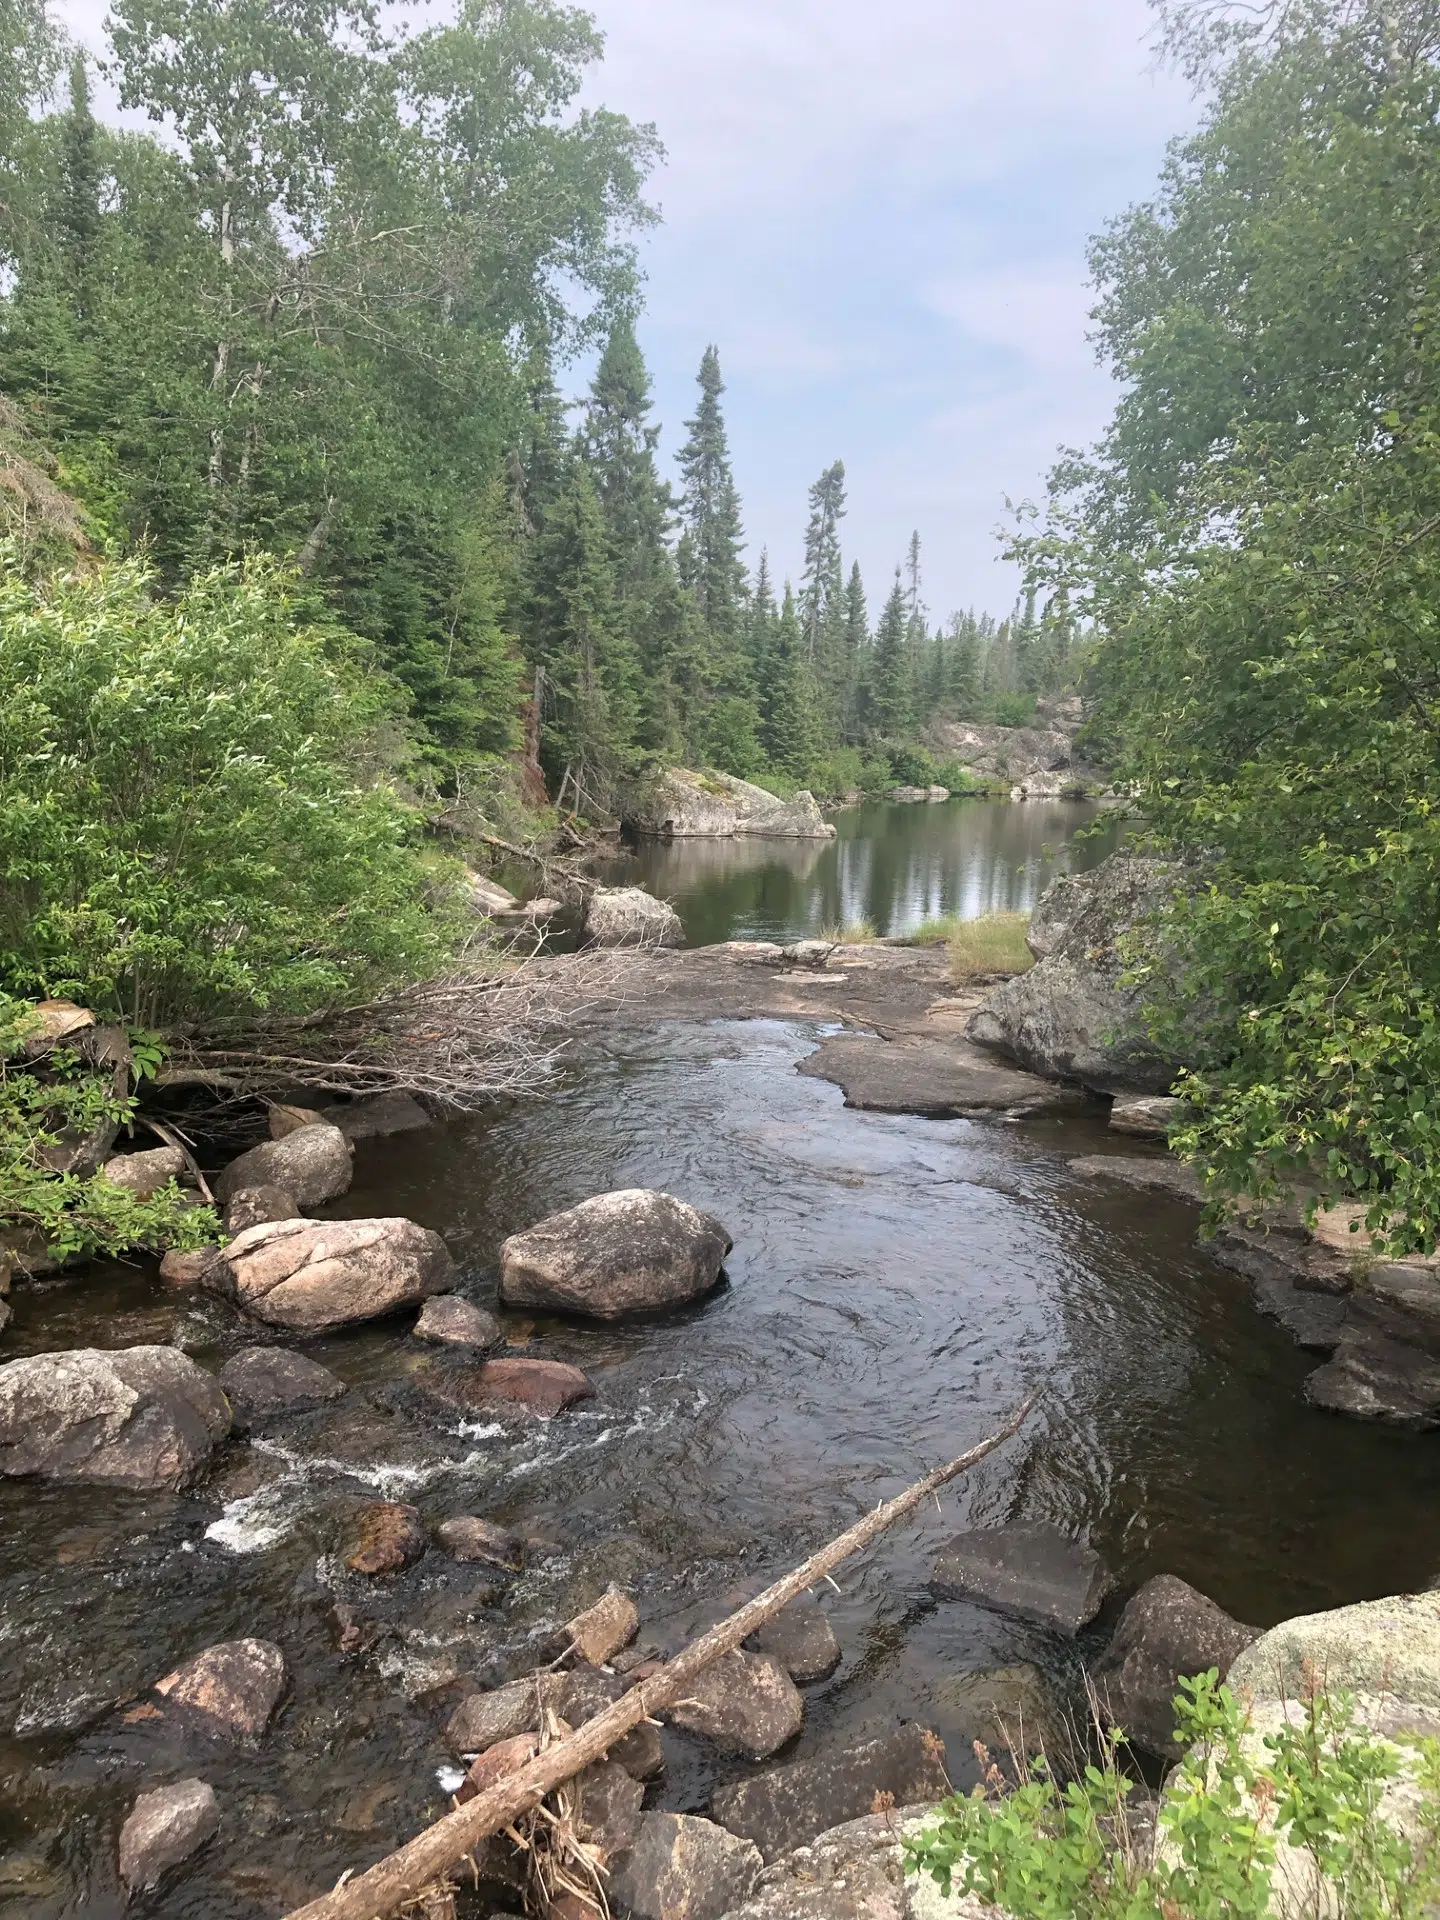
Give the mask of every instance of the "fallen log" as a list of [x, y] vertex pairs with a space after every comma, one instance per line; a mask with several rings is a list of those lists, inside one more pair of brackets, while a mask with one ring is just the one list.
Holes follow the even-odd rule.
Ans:
[[346, 1878], [330, 1892], [293, 1911], [286, 1920], [384, 1920], [471, 1855], [480, 1843], [521, 1819], [554, 1790], [606, 1753], [624, 1734], [679, 1697], [707, 1666], [734, 1649], [792, 1600], [1018, 1431], [1041, 1396], [1037, 1387], [994, 1434], [875, 1509], [771, 1587], [695, 1641], [655, 1674], [510, 1776], [449, 1813], [356, 1878]]

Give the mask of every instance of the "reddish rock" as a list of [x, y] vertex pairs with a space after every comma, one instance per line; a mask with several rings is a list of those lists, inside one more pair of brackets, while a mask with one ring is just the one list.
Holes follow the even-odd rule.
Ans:
[[566, 1645], [591, 1665], [597, 1667], [605, 1665], [635, 1639], [639, 1625], [638, 1613], [632, 1598], [619, 1588], [612, 1586], [596, 1603], [566, 1623], [563, 1632]]
[[356, 1533], [357, 1544], [346, 1563], [352, 1571], [371, 1576], [401, 1571], [416, 1562], [426, 1550], [426, 1536], [419, 1512], [413, 1507], [390, 1502], [374, 1502], [365, 1507], [359, 1515]]
[[213, 1729], [230, 1735], [257, 1736], [265, 1730], [283, 1694], [286, 1680], [285, 1660], [277, 1645], [256, 1639], [245, 1639], [209, 1646], [160, 1680], [154, 1690], [173, 1704], [203, 1716]]
[[594, 1397], [595, 1389], [588, 1377], [578, 1368], [563, 1362], [514, 1358], [502, 1358], [486, 1362], [473, 1377], [474, 1404], [511, 1405], [525, 1408], [540, 1419], [549, 1419], [573, 1405]]
[[462, 1803], [473, 1798], [525, 1766], [539, 1752], [539, 1736], [535, 1733], [523, 1733], [500, 1742], [483, 1752], [472, 1764], [456, 1797]]
[[201, 1283], [209, 1266], [219, 1257], [219, 1248], [208, 1247], [196, 1250], [183, 1250], [173, 1249], [165, 1253], [160, 1262], [159, 1271], [162, 1279], [173, 1286], [193, 1286]]

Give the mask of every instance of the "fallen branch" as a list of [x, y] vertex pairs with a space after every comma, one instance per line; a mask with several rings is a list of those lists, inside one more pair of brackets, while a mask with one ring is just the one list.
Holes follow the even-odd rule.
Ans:
[[522, 1818], [554, 1790], [607, 1752], [624, 1734], [680, 1697], [701, 1672], [740, 1644], [791, 1601], [1021, 1429], [1041, 1394], [1036, 1388], [995, 1433], [873, 1511], [759, 1596], [695, 1641], [665, 1667], [515, 1773], [448, 1814], [362, 1874], [291, 1913], [286, 1920], [383, 1920], [467, 1858], [479, 1844]]

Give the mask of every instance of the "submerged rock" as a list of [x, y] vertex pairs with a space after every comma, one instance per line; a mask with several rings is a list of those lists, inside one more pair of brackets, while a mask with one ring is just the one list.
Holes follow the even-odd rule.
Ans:
[[956, 1674], [942, 1681], [936, 1690], [936, 1701], [967, 1748], [978, 1741], [997, 1756], [1006, 1753], [1029, 1756], [1045, 1752], [1058, 1772], [1069, 1759], [1074, 1740], [1061, 1704], [1048, 1677], [1034, 1663], [1022, 1662], [1011, 1665]]
[[1240, 1654], [1259, 1637], [1259, 1630], [1239, 1623], [1206, 1596], [1175, 1576], [1159, 1575], [1144, 1584], [1126, 1606], [1109, 1647], [1092, 1668], [1091, 1676], [1108, 1724], [1122, 1729], [1132, 1743], [1161, 1758], [1179, 1759], [1184, 1751], [1174, 1739], [1175, 1714], [1173, 1704], [1180, 1680], [1217, 1668], [1223, 1681]]
[[344, 1381], [317, 1362], [284, 1348], [250, 1347], [233, 1354], [216, 1376], [231, 1405], [237, 1430], [249, 1428], [270, 1417], [302, 1411], [338, 1398], [347, 1391]]
[[571, 1406], [594, 1397], [595, 1386], [580, 1369], [564, 1362], [510, 1358], [491, 1359], [475, 1370], [436, 1383], [428, 1389], [453, 1404], [473, 1410], [513, 1410], [550, 1420]]
[[889, 1794], [898, 1806], [942, 1798], [949, 1790], [942, 1742], [929, 1730], [912, 1723], [881, 1736], [777, 1768], [719, 1790], [712, 1799], [713, 1817], [730, 1831], [755, 1843], [767, 1863], [827, 1830], [873, 1811], [877, 1794]]
[[153, 1888], [168, 1871], [190, 1859], [219, 1829], [219, 1808], [213, 1788], [199, 1779], [189, 1779], [139, 1796], [121, 1831], [119, 1842], [119, 1873], [131, 1893]]
[[798, 1685], [814, 1684], [830, 1676], [839, 1665], [842, 1657], [841, 1648], [828, 1619], [813, 1596], [807, 1593], [792, 1601], [745, 1643], [747, 1648], [777, 1660]]
[[234, 1737], [254, 1737], [263, 1733], [278, 1706], [286, 1685], [286, 1668], [281, 1648], [269, 1642], [250, 1638], [210, 1645], [157, 1682], [155, 1690], [172, 1704], [199, 1716], [211, 1731]]
[[331, 1105], [322, 1111], [321, 1120], [338, 1128], [348, 1141], [394, 1136], [400, 1133], [427, 1129], [434, 1124], [430, 1116], [415, 1098], [405, 1092], [391, 1091]]
[[433, 1342], [484, 1350], [500, 1345], [504, 1342], [504, 1331], [496, 1316], [456, 1295], [436, 1295], [426, 1301], [412, 1330], [414, 1337]]
[[638, 887], [596, 889], [586, 900], [582, 930], [584, 936], [591, 944], [601, 947], [682, 947], [685, 943], [684, 926], [674, 908]]
[[817, 839], [834, 838], [835, 828], [824, 820], [812, 795], [803, 789], [787, 801], [735, 776], [714, 772], [698, 773], [683, 769], [670, 769], [638, 788], [629, 797], [623, 811], [625, 825], [635, 833], [655, 838], [721, 838], [739, 836]]
[[316, 1122], [256, 1146], [229, 1164], [214, 1182], [215, 1197], [223, 1203], [244, 1187], [276, 1186], [293, 1196], [299, 1207], [319, 1205], [343, 1195], [350, 1187], [352, 1175], [352, 1148], [340, 1129], [325, 1122]]
[[1049, 1523], [1033, 1522], [964, 1532], [955, 1536], [936, 1558], [931, 1581], [932, 1590], [940, 1600], [968, 1600], [1072, 1635], [1094, 1618], [1114, 1582], [1099, 1555], [1089, 1545], [1073, 1540]]
[[322, 1223], [298, 1219], [258, 1225], [239, 1235], [206, 1271], [205, 1284], [228, 1294], [246, 1311], [271, 1324], [307, 1332], [322, 1332], [380, 1317], [452, 1289], [459, 1275], [440, 1236], [400, 1217]]
[[476, 1562], [498, 1566], [511, 1571], [518, 1571], [523, 1567], [525, 1555], [524, 1542], [518, 1534], [481, 1518], [470, 1516], [457, 1516], [443, 1521], [436, 1530], [437, 1541], [454, 1558], [465, 1563]]
[[401, 1571], [418, 1561], [426, 1551], [427, 1539], [419, 1512], [412, 1506], [386, 1501], [368, 1503], [357, 1516], [356, 1544], [346, 1563], [352, 1571], [369, 1576]]
[[649, 1813], [641, 1815], [635, 1844], [615, 1864], [608, 1890], [612, 1906], [638, 1920], [720, 1920], [749, 1896], [763, 1864], [756, 1848], [709, 1821], [695, 1816], [670, 1813]]
[[642, 1189], [628, 1189], [595, 1196], [506, 1239], [501, 1248], [500, 1295], [506, 1304], [569, 1312], [606, 1320], [683, 1306], [714, 1288], [733, 1242], [721, 1222], [669, 1194]]
[[707, 1738], [722, 1749], [755, 1760], [766, 1759], [790, 1741], [800, 1730], [804, 1711], [802, 1699], [786, 1671], [775, 1660], [737, 1650], [724, 1654], [688, 1684], [684, 1700], [663, 1710], [674, 1725]]
[[1440, 1427], [1440, 1357], [1367, 1327], [1343, 1332], [1330, 1361], [1310, 1375], [1304, 1384], [1304, 1396], [1311, 1405], [1355, 1418], [1421, 1431]]
[[1068, 1163], [1070, 1171], [1077, 1175], [1115, 1181], [1139, 1191], [1162, 1193], [1178, 1199], [1200, 1203], [1204, 1201], [1204, 1189], [1197, 1173], [1190, 1166], [1167, 1155], [1136, 1155], [1102, 1154], [1073, 1158]]
[[0, 1475], [36, 1475], [58, 1481], [92, 1483], [139, 1490], [177, 1489], [192, 1479], [230, 1429], [232, 1413], [216, 1379], [171, 1346], [139, 1346], [112, 1351], [82, 1349], [23, 1358], [0, 1367]]

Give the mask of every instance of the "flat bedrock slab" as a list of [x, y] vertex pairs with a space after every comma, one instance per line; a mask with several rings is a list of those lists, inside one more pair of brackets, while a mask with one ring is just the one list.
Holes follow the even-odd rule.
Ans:
[[702, 1296], [715, 1286], [733, 1241], [722, 1223], [672, 1195], [645, 1189], [626, 1189], [595, 1196], [506, 1239], [501, 1248], [500, 1295], [505, 1304], [574, 1313], [605, 1320], [678, 1308]]
[[218, 1831], [220, 1815], [215, 1792], [205, 1781], [190, 1779], [140, 1795], [122, 1828], [119, 1841], [119, 1873], [128, 1890], [136, 1892], [155, 1887], [164, 1874], [191, 1858]]
[[640, 1815], [636, 1843], [616, 1861], [608, 1890], [612, 1907], [636, 1920], [720, 1920], [748, 1896], [763, 1866], [758, 1849], [712, 1822], [696, 1816], [660, 1812]]
[[425, 1302], [412, 1330], [414, 1337], [442, 1344], [485, 1350], [501, 1345], [505, 1337], [503, 1327], [495, 1315], [455, 1295], [436, 1295]]
[[233, 1354], [216, 1376], [230, 1403], [236, 1429], [242, 1431], [272, 1417], [306, 1410], [339, 1398], [347, 1391], [344, 1381], [322, 1365], [302, 1355], [283, 1348], [250, 1347]]
[[1028, 1112], [1063, 1109], [1085, 1104], [1084, 1093], [999, 1062], [981, 1049], [955, 1037], [885, 1039], [850, 1033], [829, 1036], [799, 1064], [798, 1072], [841, 1086], [847, 1106], [853, 1109], [946, 1118], [993, 1112]]
[[1101, 1154], [1073, 1158], [1068, 1163], [1070, 1171], [1076, 1175], [1117, 1182], [1138, 1191], [1160, 1193], [1182, 1200], [1202, 1203], [1205, 1196], [1199, 1177], [1191, 1167], [1166, 1155], [1137, 1155]]
[[1107, 1723], [1123, 1730], [1132, 1743], [1161, 1758], [1179, 1760], [1184, 1751], [1174, 1739], [1175, 1715], [1173, 1704], [1180, 1680], [1216, 1668], [1223, 1681], [1237, 1658], [1259, 1637], [1259, 1629], [1239, 1623], [1205, 1595], [1175, 1576], [1159, 1575], [1146, 1582], [1128, 1602], [1111, 1643], [1090, 1671]]
[[325, 1222], [298, 1219], [261, 1224], [240, 1234], [205, 1272], [205, 1285], [232, 1298], [243, 1310], [268, 1323], [297, 1331], [317, 1333], [378, 1318], [452, 1289], [460, 1276], [440, 1236], [402, 1217]]
[[967, 1600], [1023, 1618], [1071, 1637], [1096, 1616], [1114, 1581], [1096, 1550], [1047, 1523], [1028, 1521], [991, 1529], [976, 1529], [956, 1535], [935, 1559], [930, 1588], [940, 1600]]
[[1344, 1331], [1330, 1361], [1306, 1378], [1303, 1395], [1311, 1405], [1354, 1418], [1420, 1431], [1440, 1427], [1440, 1358], [1419, 1347], [1389, 1338], [1370, 1328]]
[[342, 1131], [325, 1121], [301, 1126], [281, 1138], [265, 1141], [228, 1164], [213, 1183], [216, 1198], [223, 1203], [243, 1187], [276, 1186], [291, 1194], [301, 1207], [319, 1205], [343, 1195], [350, 1187], [352, 1175], [352, 1148]]
[[930, 1730], [912, 1723], [875, 1738], [777, 1768], [719, 1790], [712, 1798], [712, 1814], [722, 1826], [756, 1845], [767, 1863], [829, 1829], [873, 1811], [876, 1794], [891, 1794], [896, 1806], [937, 1799], [949, 1792], [942, 1741]]
[[138, 1490], [176, 1489], [188, 1483], [208, 1460], [215, 1445], [230, 1432], [232, 1412], [216, 1379], [171, 1346], [141, 1346], [111, 1351], [83, 1349], [26, 1357], [0, 1367], [0, 1475], [35, 1475], [61, 1482], [84, 1482]]
[[775, 1659], [798, 1685], [814, 1684], [829, 1677], [841, 1663], [842, 1651], [829, 1620], [813, 1595], [806, 1593], [793, 1600], [744, 1644], [748, 1649]]
[[722, 1656], [688, 1684], [685, 1700], [662, 1711], [672, 1724], [705, 1737], [723, 1749], [758, 1761], [770, 1757], [798, 1733], [803, 1721], [803, 1702], [789, 1675], [776, 1661], [736, 1649]]
[[202, 1717], [212, 1731], [233, 1737], [255, 1737], [263, 1733], [279, 1704], [286, 1685], [286, 1666], [280, 1647], [263, 1640], [248, 1638], [210, 1645], [156, 1682], [155, 1691], [176, 1705]]

